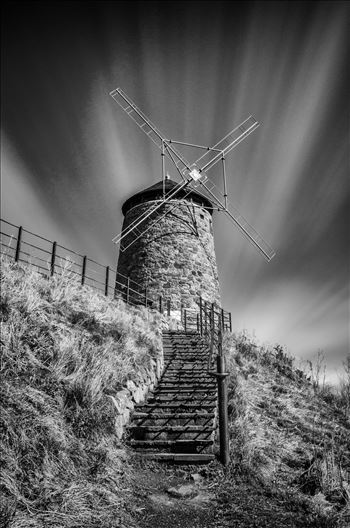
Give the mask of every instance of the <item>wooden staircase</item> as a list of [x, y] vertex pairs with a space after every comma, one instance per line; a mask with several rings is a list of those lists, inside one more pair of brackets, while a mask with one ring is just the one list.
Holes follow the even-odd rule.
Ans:
[[217, 386], [215, 378], [208, 373], [208, 346], [199, 334], [180, 331], [163, 332], [163, 344], [165, 367], [162, 377], [154, 391], [150, 393], [146, 401], [135, 406], [132, 421], [128, 428], [129, 434], [129, 444], [135, 449], [147, 457], [172, 461], [182, 463], [207, 463], [214, 459], [213, 449], [216, 424], [217, 392]]

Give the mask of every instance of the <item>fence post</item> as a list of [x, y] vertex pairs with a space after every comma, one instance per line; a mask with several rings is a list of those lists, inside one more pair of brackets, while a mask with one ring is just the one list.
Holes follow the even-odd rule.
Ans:
[[108, 296], [109, 280], [109, 269], [110, 269], [108, 265], [106, 268], [105, 285], [105, 296]]
[[82, 269], [82, 273], [81, 284], [84, 285], [85, 281], [86, 266], [87, 256], [84, 256], [83, 258]]
[[163, 299], [161, 295], [159, 297], [159, 311], [162, 315], [163, 311]]
[[208, 320], [207, 307], [207, 303], [208, 302], [204, 301], [204, 306], [205, 322], [205, 332], [207, 335], [208, 325]]
[[167, 301], [167, 313], [170, 318], [171, 310], [171, 302], [169, 298]]
[[22, 231], [23, 229], [21, 225], [18, 229], [17, 243], [16, 247], [15, 258], [16, 263], [19, 259], [21, 246], [22, 235]]
[[217, 360], [217, 368], [218, 396], [219, 431], [220, 453], [220, 458], [223, 465], [227, 466], [229, 462], [229, 445], [228, 422], [227, 379], [228, 373], [225, 372], [225, 364], [224, 357], [222, 353], [222, 334], [220, 324], [219, 327], [218, 353]]
[[200, 315], [198, 312], [196, 315], [196, 321], [197, 331], [199, 334], [200, 330]]
[[187, 311], [188, 310], [184, 309], [184, 327], [186, 333], [187, 331]]
[[126, 299], [126, 303], [129, 304], [129, 300], [130, 286], [130, 278], [128, 275], [127, 280], [127, 288]]
[[51, 276], [53, 276], [55, 271], [55, 265], [56, 251], [56, 247], [57, 245], [56, 241], [54, 241], [52, 247], [51, 261], [50, 272]]
[[230, 331], [232, 334], [232, 316], [230, 311], [229, 313], [229, 325]]

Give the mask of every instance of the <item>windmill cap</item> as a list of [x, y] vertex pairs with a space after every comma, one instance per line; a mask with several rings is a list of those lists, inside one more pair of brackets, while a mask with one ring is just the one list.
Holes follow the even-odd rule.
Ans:
[[[155, 184], [137, 193], [126, 200], [122, 207], [123, 216], [133, 207], [142, 203], [158, 199], [163, 197], [163, 179]], [[195, 203], [207, 209], [212, 215], [213, 206], [209, 199], [195, 190], [191, 190], [190, 193], [188, 188], [180, 190], [175, 196], [174, 199], [185, 198], [189, 201], [191, 200]], [[174, 181], [169, 178], [164, 180], [165, 192], [166, 194], [180, 185], [180, 184]]]

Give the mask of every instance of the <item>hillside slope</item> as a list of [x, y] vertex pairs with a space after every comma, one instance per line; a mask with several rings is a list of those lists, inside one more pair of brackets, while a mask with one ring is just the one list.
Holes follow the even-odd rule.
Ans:
[[3, 527], [11, 521], [13, 527], [65, 526], [106, 527], [120, 526], [121, 519], [128, 518], [125, 508], [127, 497], [122, 490], [127, 487], [123, 482], [128, 470], [127, 456], [115, 433], [115, 421], [117, 410], [111, 398], [131, 380], [137, 385], [143, 378], [145, 366], [152, 367], [162, 352], [159, 328], [159, 316], [151, 314], [143, 308], [134, 308], [107, 298], [71, 280], [69, 270], [47, 281], [29, 267], [14, 265], [4, 258], [1, 269], [1, 427], [2, 433], [1, 514], [0, 523]]
[[[299, 371], [281, 347], [270, 348], [258, 347], [246, 334], [225, 336], [224, 347], [228, 369], [231, 461], [226, 471], [217, 461], [202, 467], [171, 467], [138, 458], [116, 437], [118, 411], [112, 399], [131, 382], [136, 386], [144, 381], [145, 368], [153, 368], [162, 353], [160, 316], [141, 308], [133, 308], [107, 298], [70, 280], [69, 271], [46, 280], [29, 268], [11, 264], [5, 259], [2, 264], [1, 337], [1, 464], [1, 511], [0, 524], [14, 528], [154, 528], [344, 528], [350, 525], [350, 445], [349, 390], [338, 396], [313, 384]], [[188, 497], [175, 497], [170, 490], [185, 484], [193, 489]]]
[[278, 345], [273, 348], [257, 346], [246, 333], [226, 336], [225, 348], [229, 378], [229, 398], [231, 457], [229, 472], [233, 480], [240, 475], [252, 482], [257, 482], [263, 491], [283, 499], [288, 510], [288, 502], [305, 506], [311, 519], [315, 513], [325, 518], [325, 526], [348, 526], [350, 522], [350, 403], [348, 387], [341, 394], [332, 392], [329, 388], [320, 386], [315, 379], [313, 384], [303, 372], [295, 367], [293, 359]]

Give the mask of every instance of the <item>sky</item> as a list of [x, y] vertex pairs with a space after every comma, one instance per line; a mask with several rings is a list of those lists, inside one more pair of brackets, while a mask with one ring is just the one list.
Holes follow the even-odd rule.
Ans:
[[[121, 205], [129, 196], [161, 179], [161, 159], [159, 151], [109, 96], [110, 91], [120, 86], [168, 138], [210, 146], [252, 114], [262, 125], [233, 151], [225, 160], [230, 201], [277, 252], [273, 260], [268, 264], [222, 213], [214, 213], [214, 232], [223, 307], [232, 312], [233, 330], [254, 334], [259, 342], [281, 345], [300, 361], [313, 360], [320, 349], [326, 357], [328, 381], [336, 384], [342, 371], [342, 362], [349, 351], [349, 226], [350, 204], [348, 143], [349, 135], [349, 37], [349, 6], [347, 2], [60, 2], [6, 2], [2, 9], [1, 217], [99, 261], [115, 267], [118, 252], [111, 239], [122, 229]], [[181, 152], [190, 162], [198, 158], [198, 151], [186, 148]], [[216, 182], [220, 177], [220, 171], [214, 167], [208, 175]], [[168, 166], [169, 175], [176, 180], [176, 173]]]

